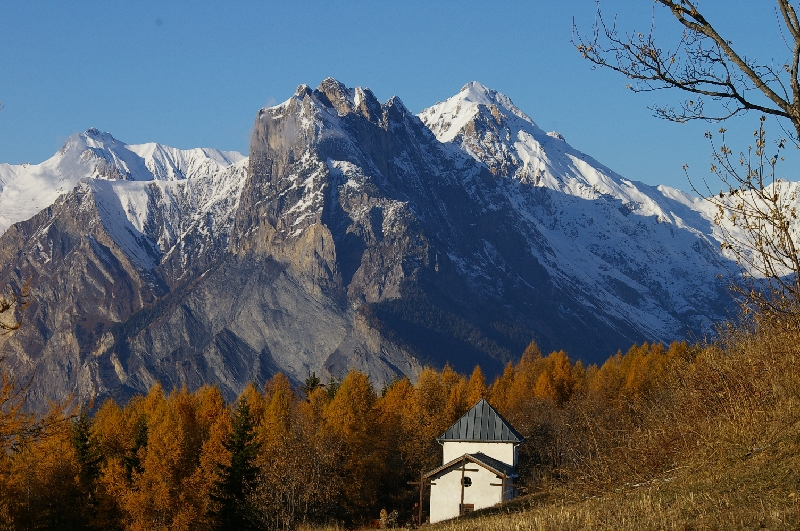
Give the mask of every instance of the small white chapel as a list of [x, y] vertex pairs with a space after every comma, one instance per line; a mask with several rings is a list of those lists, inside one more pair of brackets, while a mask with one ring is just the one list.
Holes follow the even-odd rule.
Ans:
[[481, 400], [436, 440], [443, 446], [443, 465], [423, 475], [425, 482], [431, 485], [430, 506], [430, 523], [448, 519], [514, 498], [518, 493], [515, 482], [517, 478], [518, 446], [525, 440], [485, 399]]

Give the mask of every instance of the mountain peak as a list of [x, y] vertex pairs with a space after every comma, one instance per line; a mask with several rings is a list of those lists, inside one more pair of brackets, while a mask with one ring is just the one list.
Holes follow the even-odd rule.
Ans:
[[461, 99], [478, 103], [490, 104], [494, 102], [494, 98], [498, 93], [488, 87], [477, 81], [470, 81], [461, 88], [457, 96], [461, 97]]
[[83, 132], [70, 135], [56, 154], [42, 163], [17, 165], [0, 164], [0, 236], [13, 224], [29, 218], [71, 190], [83, 179], [96, 179], [108, 181], [171, 181], [187, 179], [191, 176], [212, 175], [245, 158], [239, 152], [202, 148], [183, 150], [155, 143], [129, 145], [117, 139], [111, 134], [92, 127]]
[[307, 127], [312, 123], [316, 123], [332, 130], [338, 129], [342, 126], [338, 119], [355, 113], [375, 124], [382, 124], [381, 127], [386, 126], [386, 120], [402, 120], [414, 116], [397, 96], [393, 96], [384, 103], [380, 102], [370, 88], [362, 86], [349, 87], [331, 76], [321, 81], [316, 89], [312, 89], [306, 84], [299, 85], [292, 96], [285, 101], [272, 107], [259, 109], [258, 120], [281, 120], [288, 115], [303, 115], [307, 119], [302, 122], [301, 127]]
[[340, 115], [348, 114], [353, 110], [356, 105], [355, 98], [355, 89], [348, 88], [342, 83], [332, 77], [328, 77], [319, 84], [317, 92], [323, 94]]
[[[497, 177], [511, 177], [520, 181], [590, 199], [606, 194], [616, 197], [626, 197], [626, 202], [642, 202], [628, 197], [628, 189], [612, 171], [570, 146], [562, 135], [555, 131], [546, 132], [540, 128], [506, 96], [474, 80], [464, 85], [456, 95], [423, 111], [419, 117], [441, 142], [456, 144], [467, 154], [484, 165]], [[654, 214], [661, 215], [657, 207], [652, 205]]]
[[309, 95], [313, 92], [308, 85], [304, 84], [300, 84], [297, 88], [294, 95], [296, 97], [301, 98], [307, 95]]
[[421, 112], [419, 117], [437, 137], [441, 142], [449, 142], [456, 138], [465, 126], [477, 116], [484, 114], [489, 114], [497, 120], [509, 119], [518, 119], [524, 121], [526, 125], [536, 127], [532, 119], [514, 105], [510, 98], [499, 92], [489, 88], [477, 81], [471, 81], [464, 85], [457, 94]]
[[526, 121], [533, 123], [532, 119], [516, 106], [509, 97], [476, 81], [471, 81], [463, 86], [458, 94], [453, 97], [458, 99], [463, 102], [468, 102], [485, 105], [486, 107], [490, 108], [494, 105], [505, 111]]
[[74, 133], [68, 137], [59, 152], [66, 156], [68, 153], [75, 152], [79, 155], [88, 148], [102, 148], [106, 147], [110, 148], [117, 144], [121, 145], [109, 132], [101, 132], [99, 129], [92, 127], [81, 133]]

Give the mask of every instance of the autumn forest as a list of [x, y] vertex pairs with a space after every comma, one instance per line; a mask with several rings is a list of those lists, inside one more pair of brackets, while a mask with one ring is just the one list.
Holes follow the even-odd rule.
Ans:
[[435, 439], [481, 398], [486, 398], [527, 438], [521, 449], [522, 489], [531, 492], [549, 482], [564, 480], [582, 466], [582, 480], [600, 484], [623, 472], [585, 466], [600, 459], [609, 440], [597, 440], [637, 421], [637, 407], [658, 393], [666, 372], [691, 365], [699, 350], [682, 343], [633, 346], [626, 354], [617, 353], [600, 367], [573, 363], [563, 351], [543, 356], [532, 342], [516, 365], [509, 363], [502, 375], [489, 384], [478, 366], [468, 378], [447, 367], [440, 371], [426, 367], [414, 385], [405, 377], [377, 390], [363, 373], [354, 371], [323, 383], [313, 373], [299, 390], [280, 372], [261, 386], [248, 385], [235, 403], [228, 405], [215, 387], [166, 391], [159, 385], [121, 405], [110, 399], [90, 411], [55, 407], [45, 418], [26, 416], [9, 380], [5, 382], [0, 469], [0, 529], [201, 529], [230, 528], [291, 529], [299, 523], [329, 523], [362, 524], [376, 518], [382, 508], [398, 511], [401, 521], [409, 521], [418, 490], [407, 484], [441, 463], [441, 449]]

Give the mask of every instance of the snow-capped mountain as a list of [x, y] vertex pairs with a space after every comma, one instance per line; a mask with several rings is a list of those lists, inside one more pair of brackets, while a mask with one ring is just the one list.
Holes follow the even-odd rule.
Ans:
[[537, 252], [535, 243], [529, 246], [557, 284], [592, 298], [602, 311], [628, 321], [646, 336], [664, 341], [685, 334], [688, 328], [699, 333], [724, 316], [719, 304], [719, 284], [708, 280], [719, 274], [731, 276], [731, 261], [718, 253], [720, 236], [713, 223], [713, 208], [707, 202], [666, 186], [655, 187], [628, 180], [570, 146], [558, 132], [544, 132], [507, 97], [476, 82], [470, 82], [454, 97], [426, 109], [419, 116], [441, 142], [454, 146], [488, 167], [492, 174], [516, 184], [504, 190], [521, 223], [527, 223], [543, 234], [548, 244], [544, 252]]
[[107, 133], [102, 133], [96, 129], [90, 129], [84, 133], [72, 135], [55, 155], [46, 161], [36, 165], [26, 164], [16, 165], [0, 164], [0, 235], [14, 223], [28, 219], [70, 191], [83, 179], [118, 181], [169, 181], [184, 180], [191, 177], [209, 177], [235, 163], [246, 159], [240, 153], [206, 149], [181, 150], [153, 143], [137, 145], [127, 145], [120, 142]]
[[710, 332], [710, 324], [725, 318], [731, 302], [719, 274], [726, 274], [732, 263], [720, 254], [708, 206], [677, 190], [628, 181], [570, 146], [558, 133], [545, 133], [508, 98], [477, 83], [467, 84], [457, 95], [414, 116], [396, 96], [381, 104], [368, 88], [348, 88], [331, 78], [312, 89], [302, 84], [285, 103], [258, 111], [249, 156], [211, 150], [177, 150], [156, 144], [128, 146], [94, 130], [72, 137], [56, 156], [38, 166], [1, 168], [0, 211], [12, 225], [0, 239], [0, 282], [18, 286], [31, 276], [36, 294], [23, 330], [0, 339], [0, 349], [21, 373], [48, 374], [31, 388], [33, 404], [74, 392], [81, 396], [127, 396], [160, 381], [166, 386], [214, 383], [232, 397], [249, 381], [260, 381], [279, 370], [300, 382], [312, 372], [339, 376], [355, 366], [382, 383], [402, 373], [414, 377], [424, 364], [451, 364], [463, 371], [479, 364], [492, 375], [535, 338], [543, 350], [562, 349], [591, 363], [640, 341], [667, 341]]

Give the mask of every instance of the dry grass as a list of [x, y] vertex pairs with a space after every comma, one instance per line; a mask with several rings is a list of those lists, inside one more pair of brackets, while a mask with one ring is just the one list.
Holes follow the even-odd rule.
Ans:
[[[759, 320], [751, 330], [730, 329], [718, 343], [698, 350], [672, 367], [659, 389], [645, 400], [630, 404], [625, 414], [603, 415], [603, 406], [592, 403], [574, 405], [584, 413], [570, 416], [565, 425], [576, 435], [564, 441], [563, 451], [572, 456], [560, 482], [554, 481], [535, 494], [455, 520], [430, 526], [431, 531], [510, 530], [671, 530], [800, 529], [800, 323], [776, 317]], [[585, 445], [587, 433], [597, 438], [596, 445]]]
[[627, 481], [617, 475], [608, 487], [598, 489], [598, 484], [576, 481], [462, 519], [432, 526], [431, 530], [466, 531], [475, 529], [564, 530], [597, 529], [629, 530], [800, 529], [800, 325], [779, 319], [760, 320], [756, 331], [730, 330], [719, 344], [709, 347], [677, 367], [665, 380], [661, 392], [636, 410], [638, 425], [620, 438], [608, 436], [615, 446], [585, 462], [587, 477], [592, 475], [592, 467], [601, 470], [624, 470], [629, 475]]
[[529, 501], [523, 498], [514, 507], [496, 508], [476, 514], [472, 517], [431, 526], [431, 530], [464, 531], [483, 529], [545, 530], [550, 531], [592, 529], [625, 530], [708, 530], [759, 529], [792, 530], [800, 528], [800, 463], [795, 444], [765, 451], [727, 466], [719, 462], [713, 469], [678, 471], [671, 477], [654, 480], [649, 485], [627, 486], [619, 491], [581, 500], [575, 493], [559, 490]]

